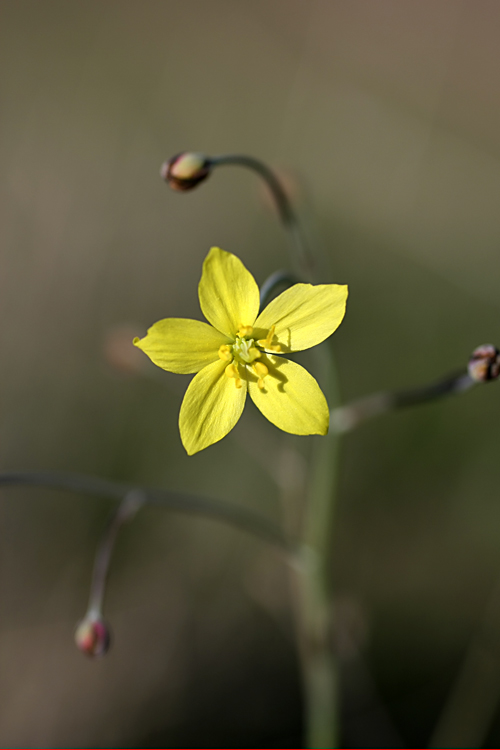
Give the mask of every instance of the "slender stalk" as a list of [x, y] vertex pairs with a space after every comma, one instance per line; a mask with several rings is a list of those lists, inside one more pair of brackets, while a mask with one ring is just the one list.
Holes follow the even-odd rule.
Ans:
[[264, 163], [250, 156], [235, 154], [208, 157], [207, 162], [211, 167], [232, 165], [245, 167], [255, 172], [265, 181], [271, 192], [278, 210], [280, 218], [289, 238], [291, 252], [293, 261], [301, 275], [309, 281], [314, 275], [315, 266], [313, 258], [302, 230], [295, 211], [283, 187], [275, 173]]
[[0, 473], [0, 486], [23, 486], [42, 487], [121, 500], [131, 493], [139, 493], [145, 502], [175, 511], [195, 514], [215, 519], [237, 527], [291, 552], [293, 548], [277, 525], [252, 510], [219, 500], [185, 493], [139, 487], [132, 485], [83, 475], [68, 473], [35, 472]]
[[127, 493], [118, 507], [113, 513], [101, 539], [96, 555], [93, 572], [90, 592], [88, 612], [94, 615], [102, 615], [106, 582], [111, 558], [119, 530], [124, 523], [130, 521], [141, 507], [145, 504], [146, 500], [141, 490], [132, 490]]
[[[305, 518], [300, 572], [301, 576], [302, 608], [304, 643], [304, 666], [307, 700], [307, 748], [340, 748], [338, 663], [333, 636], [334, 609], [331, 574], [331, 558], [333, 543], [340, 440], [338, 435], [331, 429], [325, 437], [318, 439], [311, 469], [311, 480]], [[338, 398], [333, 357], [330, 345], [324, 344], [317, 349], [329, 403], [336, 403]]]
[[479, 382], [465, 372], [459, 372], [431, 384], [411, 389], [376, 393], [354, 401], [344, 406], [333, 409], [330, 414], [331, 428], [338, 433], [349, 432], [371, 418], [405, 407], [423, 404], [448, 395], [458, 394], [467, 391]]
[[[338, 715], [338, 686], [337, 661], [331, 636], [333, 608], [329, 565], [331, 557], [339, 434], [332, 430], [317, 444], [312, 464], [310, 490], [307, 501], [299, 562], [294, 569], [297, 575], [294, 590], [297, 596], [296, 609], [300, 636], [299, 651], [301, 655], [305, 694], [307, 748], [336, 748], [339, 740]], [[229, 155], [209, 158], [210, 166], [237, 165], [250, 168], [263, 178], [271, 190], [283, 225], [289, 236], [292, 259], [301, 276], [313, 283], [315, 275], [315, 263], [302, 231], [296, 214], [278, 178], [265, 164], [251, 157], [239, 155]], [[328, 342], [315, 349], [329, 404], [338, 404], [337, 374], [332, 350]], [[274, 284], [282, 282], [283, 276], [279, 272], [268, 280], [269, 288], [264, 290], [267, 296]]]

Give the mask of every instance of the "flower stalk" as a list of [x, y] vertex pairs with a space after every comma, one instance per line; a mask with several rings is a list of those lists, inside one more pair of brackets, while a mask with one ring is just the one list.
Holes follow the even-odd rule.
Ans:
[[125, 496], [118, 507], [113, 513], [103, 534], [96, 554], [90, 590], [89, 604], [86, 614], [77, 627], [75, 634], [75, 641], [78, 648], [89, 657], [103, 657], [107, 652], [110, 645], [110, 630], [103, 617], [104, 600], [106, 583], [112, 555], [119, 530], [124, 523], [132, 519], [145, 502], [143, 495], [140, 490], [131, 490]]
[[96, 555], [92, 578], [88, 611], [94, 613], [102, 614], [103, 609], [106, 583], [111, 559], [118, 533], [123, 524], [133, 519], [140, 508], [145, 504], [146, 500], [141, 490], [136, 489], [128, 492], [112, 515], [101, 539]]
[[372, 394], [331, 410], [330, 417], [330, 428], [340, 434], [350, 432], [371, 418], [403, 408], [427, 403], [448, 395], [457, 395], [466, 391], [478, 383], [466, 372], [461, 371], [431, 384], [410, 389], [383, 392]]
[[[311, 748], [340, 748], [339, 703], [339, 673], [338, 660], [334, 644], [334, 599], [332, 587], [332, 553], [334, 545], [335, 518], [340, 438], [331, 428], [326, 436], [317, 441], [312, 458], [311, 475], [304, 523], [299, 586], [302, 592], [302, 606], [304, 653], [303, 667], [306, 692], [306, 747]], [[339, 399], [336, 374], [332, 349], [326, 342], [316, 351], [321, 382], [325, 383], [326, 394], [330, 404], [337, 404]]]
[[[338, 664], [333, 644], [333, 602], [331, 572], [339, 443], [340, 435], [330, 428], [329, 432], [317, 441], [312, 459], [310, 478], [298, 563], [295, 567], [296, 580], [293, 586], [297, 601], [295, 609], [297, 617], [305, 698], [306, 742], [309, 748], [334, 748], [339, 746], [339, 717]], [[289, 236], [293, 264], [304, 278], [311, 282], [315, 282], [315, 263], [295, 212], [278, 178], [266, 165], [250, 157], [231, 155], [212, 159], [215, 165], [233, 164], [250, 168], [264, 179], [272, 193], [283, 225]], [[315, 348], [316, 365], [330, 406], [339, 407], [338, 379], [332, 347], [328, 341]], [[261, 291], [262, 296], [270, 295], [275, 284], [290, 283], [285, 273], [277, 272], [268, 279], [269, 290]]]
[[226, 166], [241, 166], [249, 169], [262, 178], [270, 190], [279, 213], [280, 218], [289, 238], [292, 260], [302, 278], [308, 281], [312, 281], [315, 271], [314, 259], [303, 232], [295, 210], [276, 174], [263, 162], [253, 157], [239, 154], [229, 154], [209, 158], [209, 162], [213, 167]]
[[142, 487], [90, 476], [70, 473], [46, 472], [9, 472], [0, 474], [0, 487], [45, 487], [58, 490], [116, 500], [123, 500], [130, 492], [139, 492], [146, 503], [169, 510], [196, 515], [220, 521], [231, 525], [255, 536], [288, 552], [293, 551], [293, 547], [278, 526], [260, 514], [251, 509], [220, 500], [187, 493]]

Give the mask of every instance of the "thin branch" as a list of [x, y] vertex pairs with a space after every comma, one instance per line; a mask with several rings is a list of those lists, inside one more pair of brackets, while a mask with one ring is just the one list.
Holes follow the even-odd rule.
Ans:
[[114, 510], [102, 537], [96, 554], [92, 578], [91, 588], [88, 611], [92, 613], [102, 613], [106, 582], [111, 558], [119, 530], [124, 523], [133, 519], [138, 511], [146, 502], [145, 496], [141, 490], [132, 490], [126, 494], [119, 506]]
[[313, 257], [303, 233], [296, 213], [281, 183], [273, 171], [264, 163], [257, 159], [246, 155], [232, 154], [213, 157], [207, 157], [207, 164], [211, 167], [233, 165], [245, 167], [257, 173], [267, 184], [273, 196], [283, 225], [287, 231], [297, 265], [303, 276], [309, 280], [313, 279], [315, 267]]
[[350, 432], [364, 422], [376, 416], [405, 407], [423, 404], [448, 395], [459, 394], [469, 389], [478, 383], [469, 374], [462, 372], [446, 377], [439, 381], [412, 389], [382, 392], [378, 393], [356, 400], [349, 404], [332, 410], [330, 415], [331, 429], [338, 433]]
[[145, 488], [137, 486], [84, 475], [69, 473], [35, 472], [14, 472], [0, 474], [0, 486], [23, 486], [42, 487], [121, 500], [131, 493], [139, 493], [145, 502], [175, 511], [199, 515], [228, 523], [283, 548], [288, 551], [292, 551], [292, 546], [278, 526], [261, 515], [252, 510], [223, 501], [187, 493]]

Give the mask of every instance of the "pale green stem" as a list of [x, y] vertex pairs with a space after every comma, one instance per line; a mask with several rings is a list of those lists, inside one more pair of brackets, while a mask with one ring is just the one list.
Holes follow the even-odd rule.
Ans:
[[113, 551], [120, 528], [124, 523], [133, 519], [140, 508], [145, 504], [146, 500], [140, 490], [132, 490], [127, 493], [116, 510], [112, 514], [99, 544], [95, 559], [89, 598], [88, 614], [95, 616], [102, 616], [107, 577]]
[[279, 527], [259, 513], [247, 508], [229, 502], [181, 492], [147, 488], [80, 474], [52, 472], [10, 472], [0, 474], [0, 487], [15, 486], [45, 487], [53, 489], [119, 500], [136, 493], [142, 497], [145, 502], [175, 511], [200, 515], [227, 523], [246, 531], [282, 548], [288, 553], [294, 550]]
[[[329, 569], [333, 544], [334, 499], [336, 487], [339, 434], [332, 429], [327, 436], [317, 439], [311, 467], [310, 489], [308, 494], [301, 537], [302, 543], [298, 562], [293, 569], [296, 573], [295, 586], [299, 640], [305, 696], [307, 746], [311, 748], [334, 748], [338, 746], [338, 678], [337, 661], [333, 646], [332, 623], [333, 608], [330, 573]], [[251, 169], [264, 179], [272, 193], [283, 225], [288, 235], [293, 265], [304, 280], [314, 282], [315, 264], [295, 211], [280, 181], [271, 169], [257, 159], [243, 155], [225, 155], [207, 159], [211, 166], [237, 165]], [[331, 408], [339, 407], [336, 369], [330, 344], [326, 343], [316, 348], [320, 381], [323, 385]], [[270, 282], [270, 288], [284, 278], [279, 272]]]
[[277, 176], [266, 164], [255, 158], [240, 154], [230, 154], [206, 158], [207, 162], [211, 167], [228, 166], [240, 166], [249, 169], [257, 174], [264, 180], [271, 192], [277, 208], [282, 223], [288, 235], [292, 260], [300, 275], [309, 280], [314, 274], [314, 261], [303, 233], [294, 208], [289, 199], [286, 192]]
[[[339, 704], [338, 663], [334, 649], [333, 626], [333, 601], [331, 571], [335, 514], [335, 499], [337, 483], [340, 436], [331, 429], [325, 437], [317, 439], [311, 467], [311, 477], [304, 522], [303, 545], [301, 552], [300, 581], [303, 606], [304, 669], [306, 684], [307, 716], [307, 748], [339, 748]], [[339, 402], [332, 349], [327, 342], [316, 349], [321, 370], [320, 380], [325, 386], [329, 403], [333, 405]]]
[[427, 385], [404, 390], [380, 392], [356, 400], [343, 406], [331, 409], [330, 418], [330, 428], [338, 433], [343, 433], [351, 431], [371, 418], [402, 408], [423, 404], [450, 395], [455, 395], [465, 392], [479, 383], [466, 372], [459, 372]]

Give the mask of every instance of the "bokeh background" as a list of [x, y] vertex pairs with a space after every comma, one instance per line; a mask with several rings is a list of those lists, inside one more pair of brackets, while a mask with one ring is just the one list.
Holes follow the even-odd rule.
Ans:
[[[172, 194], [157, 176], [161, 161], [183, 149], [254, 154], [285, 171], [308, 231], [327, 260], [324, 280], [350, 284], [348, 315], [334, 338], [345, 400], [380, 389], [424, 384], [466, 364], [471, 349], [484, 342], [500, 343], [500, 44], [500, 5], [492, 0], [63, 0], [0, 0], [0, 266], [1, 352], [0, 463], [2, 470], [67, 470], [222, 497], [280, 519], [279, 493], [262, 464], [279, 447], [289, 459], [278, 469], [293, 504], [300, 493], [309, 441], [282, 436], [250, 407], [230, 438], [191, 459], [185, 455], [178, 436], [177, 413], [188, 378], [165, 374], [130, 354], [129, 340], [162, 317], [200, 317], [196, 289], [203, 257], [214, 243], [239, 255], [259, 280], [288, 263], [285, 237], [254, 176], [236, 168], [223, 168], [194, 193]], [[146, 507], [120, 536], [111, 570], [106, 612], [114, 633], [114, 646], [105, 660], [89, 662], [73, 646], [73, 628], [85, 610], [93, 555], [112, 503], [42, 490], [2, 489], [0, 508], [0, 745], [8, 747], [301, 747], [302, 735], [301, 695], [286, 568], [272, 547], [221, 524]], [[342, 672], [343, 747], [422, 747], [427, 742], [500, 576], [500, 392], [495, 384], [458, 397], [375, 420], [345, 439], [332, 569], [341, 613], [349, 633]], [[485, 747], [499, 747], [499, 714], [484, 735]], [[500, 635], [493, 627], [487, 657], [494, 675], [500, 669], [493, 657]]]

